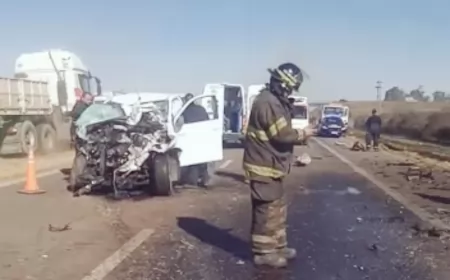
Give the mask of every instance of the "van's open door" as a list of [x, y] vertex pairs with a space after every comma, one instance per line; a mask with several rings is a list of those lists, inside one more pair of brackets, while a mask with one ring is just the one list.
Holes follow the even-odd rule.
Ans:
[[[168, 99], [169, 102], [168, 109], [167, 123], [172, 124], [174, 123], [174, 118], [176, 117], [183, 107], [183, 99], [179, 96], [169, 96]], [[175, 135], [174, 126], [172, 125], [168, 125], [168, 131], [169, 135]]]
[[[247, 122], [250, 116], [252, 106], [254, 101], [256, 97], [261, 91], [265, 86], [264, 84], [259, 84], [261, 85], [250, 85], [248, 89], [247, 95], [246, 106], [245, 119]], [[246, 128], [247, 123], [245, 123], [244, 125]]]
[[[192, 99], [188, 101], [176, 115], [173, 120], [173, 124], [176, 136], [176, 146], [181, 149], [180, 158], [180, 166], [187, 166], [204, 163], [219, 161], [223, 159], [223, 148], [222, 144], [223, 124], [223, 95], [218, 87], [217, 91], [211, 91], [202, 95], [196, 96]], [[209, 116], [209, 120], [190, 123], [184, 123], [184, 119], [183, 114], [188, 106], [194, 103], [203, 107], [207, 110]], [[202, 105], [207, 103], [208, 108]]]

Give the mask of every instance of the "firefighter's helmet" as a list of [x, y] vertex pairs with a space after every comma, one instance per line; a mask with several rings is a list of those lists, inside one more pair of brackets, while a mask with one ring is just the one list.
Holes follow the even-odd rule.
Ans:
[[288, 95], [295, 91], [298, 91], [303, 81], [303, 74], [301, 69], [296, 65], [292, 63], [284, 63], [273, 69], [268, 69], [271, 75], [270, 84], [271, 89], [277, 91], [278, 94]]

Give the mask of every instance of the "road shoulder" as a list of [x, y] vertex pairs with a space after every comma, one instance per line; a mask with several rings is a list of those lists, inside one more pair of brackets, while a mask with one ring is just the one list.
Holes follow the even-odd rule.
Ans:
[[[373, 152], [351, 151], [351, 147], [355, 139], [353, 138], [337, 139], [317, 139], [321, 143], [325, 144], [328, 148], [335, 151], [350, 162], [357, 169], [372, 179], [373, 183], [413, 212], [423, 220], [435, 227], [441, 229], [449, 231], [450, 227], [450, 188], [446, 187], [449, 177], [446, 165], [441, 166], [436, 164], [436, 161], [418, 157], [410, 153], [398, 152], [387, 150], [382, 150], [378, 152]], [[416, 179], [412, 177], [408, 181], [408, 175], [415, 172], [407, 170], [431, 170], [433, 179], [428, 178]]]

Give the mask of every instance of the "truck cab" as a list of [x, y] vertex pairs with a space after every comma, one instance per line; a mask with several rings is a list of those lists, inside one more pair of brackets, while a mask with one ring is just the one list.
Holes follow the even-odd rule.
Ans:
[[65, 50], [55, 49], [51, 49], [53, 50], [21, 54], [16, 60], [15, 65], [15, 78], [37, 81], [47, 82], [49, 91], [51, 104], [60, 108], [65, 114], [70, 112], [77, 100], [79, 100], [84, 92], [92, 93], [95, 96], [101, 94], [101, 81], [96, 77], [91, 75], [90, 71], [76, 54]]

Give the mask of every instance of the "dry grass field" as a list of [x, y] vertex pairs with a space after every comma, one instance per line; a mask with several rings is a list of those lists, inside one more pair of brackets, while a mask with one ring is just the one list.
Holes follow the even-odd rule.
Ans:
[[383, 129], [384, 133], [403, 136], [413, 139], [436, 142], [450, 142], [450, 103], [440, 102], [373, 102], [354, 102], [350, 101], [345, 103], [350, 107], [351, 115], [355, 128], [363, 128], [365, 120], [369, 115], [372, 109], [376, 108], [383, 120]]

